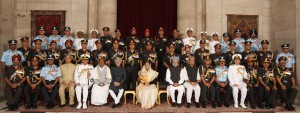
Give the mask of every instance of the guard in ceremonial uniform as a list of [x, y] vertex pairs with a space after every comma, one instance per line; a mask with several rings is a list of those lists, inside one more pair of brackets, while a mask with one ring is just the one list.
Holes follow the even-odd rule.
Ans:
[[94, 67], [96, 67], [98, 64], [98, 59], [99, 55], [104, 57], [105, 59], [103, 60], [107, 61], [106, 57], [107, 59], [107, 53], [106, 52], [102, 50], [102, 42], [100, 40], [96, 40], [98, 41], [95, 41], [96, 47], [97, 49], [92, 51], [91, 56], [91, 60]]
[[[244, 50], [241, 54], [244, 59], [242, 61], [244, 66], [245, 65], [246, 67], [247, 63], [245, 60], [246, 60], [248, 55], [250, 55], [255, 59], [253, 60], [257, 60], [257, 57], [258, 59], [256, 52], [252, 51], [251, 52], [251, 47], [252, 43], [253, 42], [247, 41], [245, 43], [245, 52]], [[254, 62], [254, 67], [257, 68], [258, 66], [258, 62], [256, 62], [258, 61]]]
[[[248, 75], [248, 79], [247, 84], [248, 88], [247, 97], [249, 102], [250, 100], [251, 106], [252, 109], [256, 109], [256, 104], [255, 97], [259, 95], [254, 96], [256, 91], [257, 92], [258, 92], [259, 84], [257, 72], [257, 70], [254, 66], [254, 62], [256, 62], [252, 55], [248, 55], [246, 60], [247, 64], [246, 69]], [[262, 109], [262, 105], [261, 104], [263, 103], [258, 103], [261, 105], [257, 106], [261, 109]]]
[[3, 53], [1, 58], [2, 66], [2, 71], [5, 76], [5, 72], [6, 68], [11, 67], [13, 65], [13, 61], [11, 60], [13, 55], [17, 54], [21, 55], [21, 62], [25, 61], [24, 60], [24, 57], [21, 51], [17, 50], [16, 51], [17, 45], [17, 40], [10, 40], [8, 41], [9, 45], [9, 50], [7, 50]]
[[242, 30], [241, 29], [237, 29], [235, 30], [236, 38], [232, 40], [232, 41], [236, 43], [236, 51], [240, 53], [244, 51], [245, 49], [245, 45], [244, 44], [245, 40], [242, 36], [241, 38], [242, 34]]
[[28, 57], [26, 58], [27, 64], [29, 67], [31, 63], [30, 64], [30, 60], [35, 56], [38, 56], [40, 60], [39, 63], [39, 67], [41, 67], [45, 66], [45, 64], [47, 57], [47, 53], [46, 51], [41, 49], [42, 40], [40, 39], [36, 39], [35, 41], [34, 39], [35, 46], [35, 50], [34, 48], [31, 52], [30, 50]]
[[[39, 34], [39, 35], [34, 38], [34, 40], [40, 39], [42, 41], [41, 46], [41, 50], [48, 50], [48, 48], [49, 40], [47, 36], [45, 36], [45, 28], [46, 27], [42, 26], [40, 27], [39, 28], [39, 32], [38, 30]], [[32, 47], [35, 47], [35, 43], [31, 44], [34, 46]]]
[[[82, 54], [80, 57], [81, 63], [76, 66], [74, 78], [75, 80], [76, 86], [75, 91], [76, 89], [76, 95], [78, 103], [77, 109], [81, 109], [81, 106], [83, 109], [87, 109], [87, 102], [88, 94], [89, 84], [89, 80], [92, 79], [93, 73], [93, 66], [89, 64], [90, 55], [88, 54]], [[81, 98], [82, 97], [84, 98]]]
[[31, 66], [26, 68], [25, 70], [25, 74], [27, 81], [27, 83], [24, 88], [24, 92], [26, 99], [26, 105], [25, 109], [31, 109], [29, 108], [36, 109], [37, 109], [37, 102], [39, 98], [39, 96], [41, 92], [41, 88], [42, 86], [40, 76], [41, 71], [41, 67], [39, 67], [38, 62], [39, 62], [39, 58], [36, 56], [34, 56], [31, 61]]
[[50, 42], [50, 49], [46, 51], [47, 56], [49, 54], [51, 54], [55, 56], [55, 59], [54, 64], [58, 66], [59, 66], [60, 51], [57, 47], [56, 49], [57, 45], [57, 44], [55, 40], [52, 40], [51, 44]]
[[227, 66], [229, 66], [233, 60], [232, 57], [234, 54], [239, 54], [237, 53], [235, 47], [236, 49], [236, 43], [232, 41], [228, 44], [230, 48], [230, 52], [229, 50], [226, 54], [225, 52], [226, 62], [227, 60], [226, 65]]
[[73, 42], [71, 41], [73, 40], [67, 40], [64, 45], [66, 46], [66, 49], [63, 49], [60, 53], [60, 59], [59, 57], [60, 61], [60, 65], [64, 64], [66, 62], [64, 61], [67, 54], [70, 54], [72, 57], [72, 63], [75, 64], [76, 64], [76, 51], [72, 49]]
[[91, 52], [92, 51], [97, 49], [96, 44], [95, 42], [99, 40], [97, 37], [99, 33], [99, 31], [95, 29], [92, 29], [90, 33], [91, 33], [91, 37], [92, 38], [88, 39], [88, 48]]
[[115, 66], [115, 60], [114, 60], [118, 55], [121, 59], [122, 57], [122, 62], [121, 66], [124, 67], [124, 52], [120, 50], [119, 49], [119, 40], [115, 39], [114, 39], [112, 43], [113, 43], [113, 48], [108, 52], [108, 56], [110, 59], [110, 65], [108, 66]]
[[185, 38], [183, 40], [184, 45], [188, 45], [191, 46], [191, 52], [193, 55], [196, 49], [195, 46], [196, 48], [196, 41], [197, 43], [196, 37], [193, 36], [193, 29], [191, 28], [187, 28], [186, 31], [188, 36]]
[[110, 29], [109, 27], [105, 27], [101, 30], [103, 30], [103, 36], [100, 37], [100, 39], [103, 45], [103, 50], [107, 52], [111, 50], [112, 46], [113, 37], [111, 37], [109, 33]]
[[286, 56], [282, 56], [278, 58], [278, 67], [275, 68], [274, 71], [275, 76], [278, 83], [279, 84], [277, 84], [280, 90], [281, 94], [281, 96], [286, 105], [285, 108], [286, 109], [290, 111], [294, 111], [296, 109], [292, 106], [294, 103], [294, 101], [297, 95], [298, 91], [296, 84], [295, 76], [296, 76], [292, 71], [292, 69], [286, 66], [288, 59]]
[[139, 65], [140, 59], [140, 55], [138, 54], [140, 54], [138, 50], [135, 50], [135, 43], [132, 39], [130, 43], [129, 42], [129, 47], [127, 51], [125, 53], [125, 63], [127, 79], [126, 85], [126, 89], [135, 89], [136, 87], [136, 83], [138, 76]]
[[166, 53], [167, 41], [168, 38], [165, 36], [164, 35], [164, 30], [161, 26], [158, 31], [158, 35], [160, 35], [155, 38], [155, 49], [157, 53], [157, 59], [158, 63], [157, 68], [156, 68], [159, 74], [159, 76], [158, 74], [159, 78], [163, 76], [165, 76], [166, 68], [164, 67], [163, 58]]
[[76, 61], [77, 59], [77, 64], [81, 64], [81, 60], [80, 59], [81, 55], [86, 54], [90, 56], [91, 55], [91, 51], [87, 49], [87, 45], [88, 41], [84, 39], [85, 40], [81, 40], [81, 43], [82, 49], [79, 49], [77, 52], [76, 57], [77, 55]]
[[[172, 107], [177, 107], [175, 106], [181, 107], [182, 98], [183, 94], [185, 91], [185, 89], [183, 85], [185, 78], [185, 77], [182, 70], [181, 66], [179, 64], [179, 57], [173, 57], [172, 60], [172, 66], [171, 66], [167, 69], [166, 76], [166, 82], [168, 82], [167, 91], [170, 96], [171, 96], [172, 102]], [[175, 101], [175, 91], [178, 91], [177, 99]], [[177, 104], [176, 102], [177, 100]]]
[[282, 53], [281, 51], [277, 56], [275, 61], [278, 66], [279, 62], [279, 58], [283, 56], [285, 56], [287, 59], [286, 68], [291, 68], [293, 73], [295, 73], [295, 69], [296, 63], [295, 56], [291, 53], [289, 51], [289, 44], [283, 44], [281, 45], [282, 49]]
[[[184, 48], [184, 54], [182, 54], [180, 58], [182, 59], [180, 60], [182, 65], [184, 66], [188, 64], [189, 58], [193, 56], [194, 58], [194, 54], [191, 54], [190, 51], [191, 47], [189, 45], [185, 45]], [[198, 67], [197, 63], [196, 66]], [[195, 62], [196, 64], [196, 61]]]
[[61, 72], [59, 67], [54, 64], [54, 55], [50, 54], [47, 57], [47, 64], [46, 66], [42, 68], [40, 76], [41, 76], [43, 85], [42, 88], [42, 92], [45, 99], [47, 109], [51, 109], [54, 108], [55, 104], [54, 104], [56, 96], [58, 93], [59, 84], [59, 80], [61, 76]]
[[273, 108], [275, 108], [274, 101], [277, 93], [277, 89], [276, 80], [274, 74], [274, 70], [271, 68], [269, 68], [270, 64], [270, 59], [266, 58], [262, 61], [262, 63], [263, 67], [258, 70], [258, 73], [260, 85], [258, 92], [258, 103], [261, 104], [262, 104], [265, 99], [266, 101], [265, 107], [268, 109]]
[[214, 47], [215, 49], [215, 53], [210, 55], [212, 60], [212, 66], [216, 67], [217, 66], [219, 65], [219, 57], [224, 55], [221, 53], [221, 45], [220, 44], [216, 44]]
[[8, 107], [8, 109], [13, 111], [18, 109], [18, 106], [22, 92], [23, 87], [23, 83], [26, 79], [24, 73], [24, 69], [21, 65], [20, 63], [21, 59], [21, 54], [16, 54], [12, 56], [11, 60], [13, 63], [13, 65], [9, 67], [6, 68], [5, 73], [6, 71], [4, 78], [5, 84], [6, 82], [5, 88], [4, 90], [7, 101]]
[[77, 38], [74, 39], [74, 49], [78, 51], [79, 50], [82, 48], [81, 43], [82, 40], [85, 40], [84, 36], [83, 38], [84, 31], [82, 30], [77, 30]]
[[252, 42], [251, 51], [258, 52], [256, 51], [261, 51], [262, 49], [261, 41], [258, 37], [258, 35], [257, 30], [254, 29], [250, 30], [249, 34], [250, 36], [251, 37], [246, 40]]
[[[22, 54], [24, 57], [25, 60], [28, 56], [29, 55], [29, 51], [33, 50], [29, 47], [29, 38], [28, 37], [24, 37], [20, 39], [22, 43], [22, 47], [18, 48], [17, 50], [21, 51], [23, 54]], [[27, 62], [23, 62], [22, 65], [22, 66], [27, 67]]]
[[196, 65], [199, 66], [204, 63], [203, 59], [203, 55], [204, 56], [210, 55], [210, 53], [208, 49], [205, 49], [206, 43], [206, 41], [205, 40], [201, 40], [200, 43], [200, 48], [197, 49], [194, 53], [196, 60]]
[[145, 63], [148, 62], [151, 64], [151, 68], [154, 70], [157, 70], [158, 61], [157, 60], [157, 53], [153, 51], [152, 46], [153, 44], [149, 41], [146, 46], [147, 50], [142, 53], [140, 59], [140, 68], [142, 68]]
[[[173, 35], [172, 33], [173, 38], [169, 38], [167, 42], [167, 45], [174, 44], [175, 46], [175, 53], [179, 55], [181, 55], [181, 54], [183, 51], [184, 47], [183, 42], [181, 38], [180, 36], [179, 38], [179, 31], [176, 29], [174, 29], [173, 31]], [[168, 49], [170, 48], [167, 48], [167, 51], [170, 51]]]
[[121, 33], [119, 29], [115, 30], [116, 39], [115, 37], [115, 39], [119, 40], [119, 49], [123, 51], [125, 51], [125, 42], [124, 38], [121, 38]]
[[130, 37], [129, 35], [126, 39], [125, 48], [129, 48], [128, 45], [129, 47], [129, 42], [132, 40], [134, 40], [136, 44], [136, 48], [134, 49], [138, 50], [140, 47], [139, 48], [140, 39], [141, 38], [137, 37], [136, 32], [136, 30], [134, 26], [131, 30], [131, 32]]
[[[170, 67], [169, 66], [173, 65], [172, 64], [172, 62], [171, 62], [173, 57], [179, 57], [179, 55], [177, 54], [175, 54], [175, 49], [173, 48], [175, 48], [174, 44], [170, 44], [172, 45], [169, 45], [169, 53], [168, 53], [165, 55], [164, 56], [162, 60], [163, 64], [166, 69]], [[158, 76], [159, 77], [159, 81], [165, 81], [165, 75], [164, 77], [165, 73], [167, 72], [164, 71], [160, 74], [164, 76]]]
[[58, 28], [55, 26], [53, 26], [52, 28], [51, 26], [52, 34], [53, 35], [49, 36], [49, 46], [50, 44], [53, 40], [57, 43], [57, 49], [60, 49], [60, 40], [61, 36], [59, 35], [58, 34]]
[[238, 97], [239, 89], [241, 92], [241, 97], [240, 106], [243, 108], [247, 108], [244, 103], [245, 99], [247, 95], [247, 85], [244, 81], [248, 79], [248, 75], [245, 68], [241, 63], [242, 56], [239, 54], [235, 54], [232, 56], [233, 62], [233, 64], [229, 66], [228, 73], [228, 77], [230, 85], [231, 86], [233, 91], [234, 107], [237, 108], [239, 107], [238, 102]]
[[[60, 47], [60, 50], [66, 49], [66, 48], [65, 44], [67, 40], [72, 40], [70, 41], [74, 42], [74, 38], [71, 36], [70, 32], [71, 28], [69, 26], [65, 26], [64, 29], [64, 35], [60, 40], [60, 45], [59, 43]], [[71, 45], [71, 48], [73, 48], [73, 45]]]
[[[273, 67], [275, 67], [275, 64], [272, 62], [274, 62], [273, 53], [272, 52], [268, 50], [269, 41], [265, 40], [263, 40], [261, 41], [262, 49], [262, 50], [257, 52], [259, 62], [260, 61], [262, 61], [266, 58], [270, 59], [271, 63], [270, 61], [270, 66]], [[259, 67], [262, 67], [262, 64], [259, 64]]]
[[199, 67], [199, 70], [202, 82], [200, 83], [202, 95], [201, 96], [202, 103], [202, 107], [205, 108], [207, 107], [208, 97], [208, 91], [210, 95], [210, 100], [212, 103], [212, 108], [216, 108], [215, 97], [215, 90], [214, 83], [216, 75], [215, 69], [216, 68], [211, 65], [212, 63], [211, 59], [209, 55], [205, 56], [204, 57], [204, 63], [203, 65]]
[[[140, 47], [139, 51], [140, 49], [140, 52], [146, 51], [146, 43], [149, 41], [154, 44], [154, 42], [153, 38], [150, 37], [150, 30], [148, 29], [147, 28], [144, 32], [145, 37], [141, 39], [141, 42], [139, 47]], [[154, 48], [153, 49], [154, 51]]]
[[220, 90], [222, 87], [224, 91], [225, 90], [226, 93], [224, 94], [226, 95], [225, 100], [223, 99], [225, 107], [229, 107], [230, 106], [229, 102], [230, 104], [231, 93], [232, 95], [232, 89], [229, 84], [228, 75], [228, 67], [226, 65], [226, 61], [224, 56], [220, 56], [222, 57], [219, 57], [219, 61], [220, 65], [215, 68], [216, 72], [216, 76], [215, 83], [216, 100], [219, 108], [220, 106], [221, 108], [222, 104], [220, 97], [221, 93]]
[[222, 37], [223, 36], [221, 41], [220, 44], [222, 48], [221, 49], [221, 53], [225, 54], [226, 53], [230, 51], [230, 45], [229, 47], [230, 39], [230, 34], [227, 32], [223, 33]]

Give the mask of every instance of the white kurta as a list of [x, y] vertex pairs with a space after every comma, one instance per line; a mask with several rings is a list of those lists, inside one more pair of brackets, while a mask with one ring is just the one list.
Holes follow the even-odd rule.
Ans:
[[175, 103], [175, 93], [176, 89], [178, 92], [177, 99], [177, 103], [179, 103], [180, 104], [182, 100], [183, 93], [185, 92], [185, 89], [183, 85], [179, 85], [184, 83], [184, 79], [183, 72], [181, 69], [180, 76], [180, 80], [178, 82], [179, 86], [175, 87], [173, 86], [174, 82], [171, 79], [171, 73], [169, 69], [167, 69], [166, 76], [166, 81], [171, 85], [167, 86], [167, 95], [170, 95], [173, 103], [174, 101]]
[[[97, 85], [99, 84], [94, 84], [91, 92], [91, 104], [96, 105], [102, 105], [108, 102], [107, 101], [107, 100], [109, 92], [109, 87], [110, 83], [109, 83], [102, 86]], [[93, 71], [94, 74], [92, 78], [94, 79], [94, 81], [98, 79], [98, 66], [94, 68]], [[111, 79], [111, 75], [110, 70], [108, 66], [106, 66], [106, 78]], [[103, 71], [104, 67], [99, 70]]]

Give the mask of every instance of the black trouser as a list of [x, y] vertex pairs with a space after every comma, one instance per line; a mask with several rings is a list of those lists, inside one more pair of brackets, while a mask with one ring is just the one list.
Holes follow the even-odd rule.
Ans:
[[[228, 84], [224, 87], [222, 88], [227, 91], [226, 92], [225, 104], [229, 104], [230, 98], [232, 94], [232, 89], [230, 85]], [[221, 94], [220, 90], [222, 87], [216, 83], [215, 85], [215, 89], [216, 95], [215, 97], [218, 102], [220, 102], [220, 92]]]
[[157, 71], [159, 72], [158, 79], [159, 77], [158, 81], [162, 82], [165, 81], [166, 69], [167, 68], [163, 65], [163, 61], [162, 60], [165, 54], [165, 51], [164, 50], [160, 51], [159, 50], [158, 48], [157, 51], [157, 58], [158, 62]]
[[[138, 66], [126, 66], [126, 77], [127, 75], [126, 80], [126, 88], [125, 89], [135, 89], [136, 87], [136, 83], [138, 75]], [[130, 87], [132, 83], [133, 85], [133, 87], [131, 88]]]
[[[55, 98], [58, 93], [58, 89], [59, 87], [58, 82], [56, 85], [52, 87], [51, 91], [49, 91], [47, 87], [46, 88], [44, 84], [42, 87], [42, 92], [45, 99], [47, 103], [51, 102], [52, 104], [55, 100]], [[56, 81], [54, 80], [50, 81], [46, 81], [47, 86], [48, 84], [52, 84]]]
[[[35, 87], [37, 88], [35, 88], [33, 93], [31, 92], [32, 90], [30, 86], [31, 85], [26, 84], [24, 90], [24, 92], [26, 99], [27, 106], [28, 105], [32, 104], [30, 105], [36, 105], [37, 102], [40, 94], [41, 93], [41, 89], [42, 85], [40, 84]], [[31, 101], [32, 100], [34, 101]]]
[[16, 88], [12, 88], [10, 85], [6, 84], [5, 89], [5, 97], [6, 95], [8, 105], [18, 104], [19, 101], [22, 93], [23, 85], [24, 84], [22, 84]]
[[254, 92], [256, 91], [257, 92], [258, 91], [258, 87], [254, 87], [254, 84], [252, 85], [253, 87], [248, 86], [247, 98], [249, 102], [250, 100], [251, 105], [256, 106], [256, 101], [254, 97]]
[[261, 86], [258, 88], [258, 103], [260, 106], [263, 102], [265, 98], [266, 101], [266, 106], [274, 105], [274, 101], [277, 93], [277, 90], [273, 90], [273, 86], [272, 85], [268, 85], [270, 88], [269, 92], [268, 89], [267, 91], [265, 87]]
[[[289, 84], [285, 84], [286, 88], [286, 90], [283, 90], [280, 86], [281, 96], [282, 98], [286, 104], [294, 104], [294, 101], [297, 95], [298, 91], [297, 89], [293, 89], [292, 87], [293, 86]], [[289, 96], [288, 94], [289, 92]]]
[[210, 100], [213, 101], [215, 100], [215, 89], [214, 84], [211, 84], [211, 86], [209, 88], [203, 84], [203, 82], [200, 83], [201, 89], [201, 98], [202, 102], [206, 101], [204, 102], [208, 101], [207, 98], [208, 91], [210, 94]]

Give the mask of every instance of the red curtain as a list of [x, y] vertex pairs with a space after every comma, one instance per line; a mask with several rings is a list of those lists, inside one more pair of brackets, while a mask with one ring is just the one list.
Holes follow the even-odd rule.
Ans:
[[123, 37], [128, 36], [130, 33], [131, 28], [134, 27], [137, 29], [137, 35], [139, 36], [143, 35], [144, 31], [148, 28], [151, 32], [151, 37], [157, 36], [158, 30], [161, 27], [163, 27], [165, 31], [165, 35], [169, 35], [172, 31], [172, 30], [177, 28], [177, 0], [118, 0], [117, 3], [117, 28], [121, 30]]

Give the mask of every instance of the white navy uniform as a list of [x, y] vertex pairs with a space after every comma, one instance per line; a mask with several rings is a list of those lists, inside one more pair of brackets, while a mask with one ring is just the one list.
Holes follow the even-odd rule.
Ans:
[[187, 45], [191, 46], [191, 52], [193, 55], [195, 50], [196, 44], [196, 38], [194, 37], [187, 37], [183, 39], [184, 46]]
[[75, 50], [77, 50], [82, 49], [81, 42], [83, 40], [85, 40], [85, 38], [75, 38], [74, 41], [74, 46]]
[[97, 49], [96, 46], [95, 42], [100, 39], [94, 38], [90, 38], [92, 39], [88, 39], [88, 45], [87, 43], [88, 50], [92, 51]]

